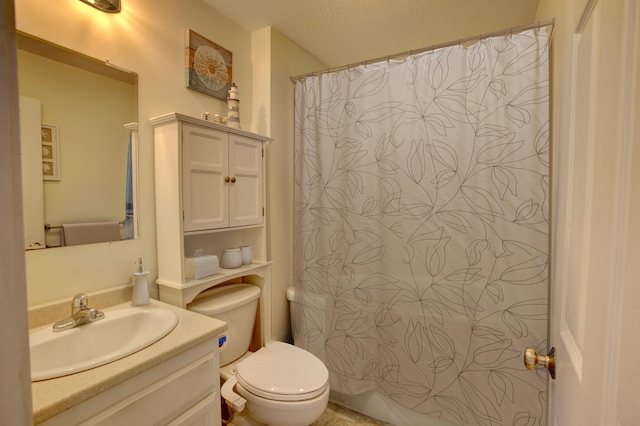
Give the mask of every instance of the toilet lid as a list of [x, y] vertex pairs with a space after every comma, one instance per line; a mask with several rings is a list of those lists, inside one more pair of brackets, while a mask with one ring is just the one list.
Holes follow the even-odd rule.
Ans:
[[328, 370], [322, 362], [311, 353], [292, 345], [280, 342], [271, 342], [241, 362], [236, 367], [236, 376], [239, 383], [247, 390], [253, 394], [267, 399], [283, 401], [293, 401], [309, 399], [321, 394], [328, 385]]

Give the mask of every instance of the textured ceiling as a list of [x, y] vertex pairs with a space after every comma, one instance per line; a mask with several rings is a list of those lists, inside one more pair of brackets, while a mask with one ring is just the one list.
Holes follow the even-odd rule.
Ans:
[[428, 46], [527, 24], [534, 22], [539, 0], [220, 0], [204, 0], [221, 14], [236, 22], [250, 32], [271, 26], [331, 68], [403, 52]]

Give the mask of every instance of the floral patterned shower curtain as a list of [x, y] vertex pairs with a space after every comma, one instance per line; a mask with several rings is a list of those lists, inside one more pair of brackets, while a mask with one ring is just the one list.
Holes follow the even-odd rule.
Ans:
[[500, 425], [544, 425], [546, 371], [526, 371], [522, 359], [523, 350], [530, 345], [545, 353], [547, 332], [549, 191], [548, 37], [545, 28], [502, 37], [485, 39], [469, 47], [457, 46], [415, 55], [401, 61], [390, 61], [307, 78], [296, 82], [295, 175], [295, 286], [302, 305], [292, 319], [295, 343], [322, 358], [330, 371], [332, 389], [350, 395], [373, 389], [416, 411], [451, 420], [457, 424]]

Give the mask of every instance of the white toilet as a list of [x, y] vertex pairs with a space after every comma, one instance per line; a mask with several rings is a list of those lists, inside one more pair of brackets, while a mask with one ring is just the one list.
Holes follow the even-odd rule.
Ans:
[[245, 406], [251, 417], [241, 415], [234, 418], [233, 423], [240, 425], [261, 424], [284, 426], [303, 426], [310, 425], [322, 415], [328, 403], [330, 387], [328, 371], [323, 362], [309, 352], [289, 344], [271, 341], [254, 353], [248, 351], [251, 340], [261, 288], [248, 284], [231, 284], [214, 288], [201, 293], [186, 307], [190, 310], [225, 321], [228, 325], [225, 342], [220, 353], [220, 368], [221, 376], [224, 381], [221, 391], [222, 398], [238, 412], [244, 411]]

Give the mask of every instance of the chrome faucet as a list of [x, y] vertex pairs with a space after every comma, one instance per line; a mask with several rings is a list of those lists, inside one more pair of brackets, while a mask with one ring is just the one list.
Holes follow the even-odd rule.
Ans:
[[88, 298], [86, 294], [80, 293], [73, 297], [72, 304], [72, 313], [71, 317], [56, 322], [53, 326], [53, 331], [56, 332], [62, 331], [77, 327], [87, 323], [93, 322], [104, 318], [104, 313], [88, 306]]

